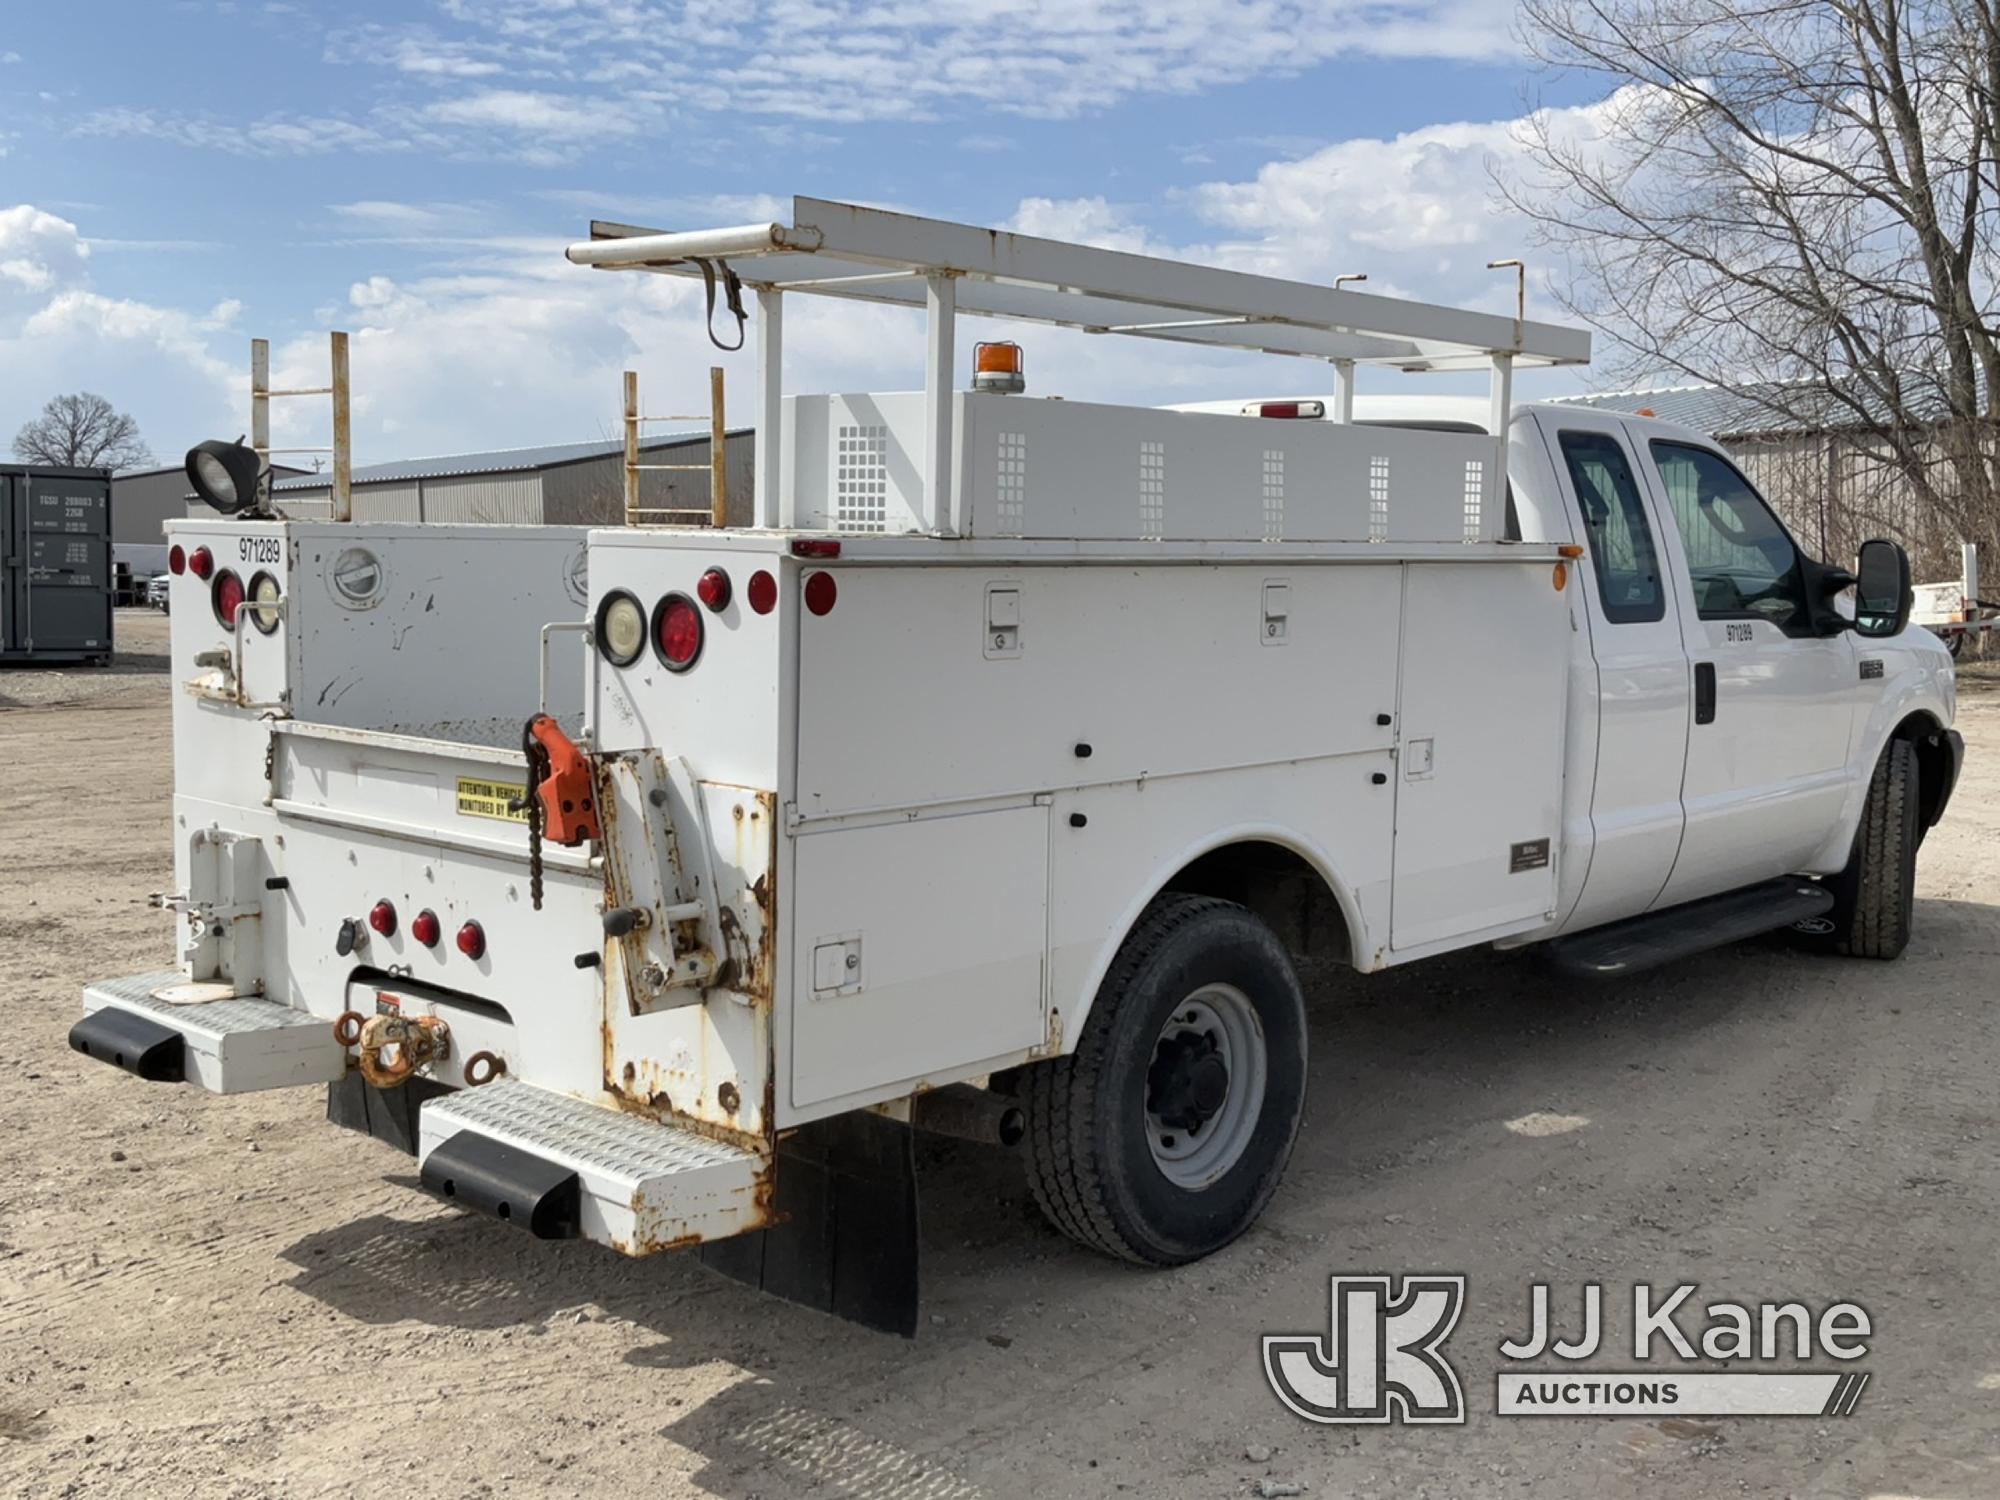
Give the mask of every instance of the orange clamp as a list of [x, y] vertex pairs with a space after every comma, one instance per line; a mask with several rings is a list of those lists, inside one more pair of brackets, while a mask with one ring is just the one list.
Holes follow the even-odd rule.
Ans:
[[602, 837], [595, 802], [594, 778], [589, 760], [565, 734], [553, 717], [538, 715], [527, 724], [527, 735], [541, 747], [544, 770], [535, 789], [543, 808], [543, 836], [549, 841], [569, 848]]

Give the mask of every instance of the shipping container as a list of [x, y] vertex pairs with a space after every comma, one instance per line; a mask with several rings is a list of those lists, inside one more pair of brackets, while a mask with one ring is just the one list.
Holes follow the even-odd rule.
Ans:
[[0, 466], [0, 663], [110, 661], [113, 647], [114, 574], [112, 568], [110, 482], [109, 470], [30, 466]]

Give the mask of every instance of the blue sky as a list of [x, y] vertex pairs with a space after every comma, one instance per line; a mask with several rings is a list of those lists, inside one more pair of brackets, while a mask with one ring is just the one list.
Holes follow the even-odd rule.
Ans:
[[[871, 0], [411, 0], [403, 5], [295, 0], [76, 0], [62, 7], [11, 5], [0, 22], [0, 439], [57, 390], [90, 387], [132, 412], [163, 460], [203, 436], [242, 430], [248, 337], [272, 338], [281, 381], [322, 384], [327, 328], [353, 332], [357, 461], [608, 435], [615, 427], [619, 369], [639, 368], [652, 406], [696, 403], [711, 359], [691, 289], [658, 277], [614, 277], [567, 267], [559, 252], [595, 215], [679, 228], [779, 217], [795, 191], [1320, 279], [1360, 269], [1375, 290], [1502, 308], [1509, 290], [1484, 262], [1533, 249], [1493, 202], [1488, 169], [1517, 159], [1512, 130], [1532, 96], [1567, 130], [1588, 133], [1592, 102], [1533, 72], [1511, 36], [1512, 6], [1487, 0]], [[1324, 387], [1322, 372], [1304, 363], [1163, 355], [1159, 349], [1018, 329], [1040, 391], [1140, 402]], [[917, 381], [921, 330], [905, 313], [827, 305], [788, 323], [796, 388], [905, 387]], [[294, 442], [323, 441], [323, 412], [294, 402], [279, 417]], [[1526, 394], [1574, 386], [1574, 375], [1543, 377]], [[749, 365], [728, 362], [747, 397]]]

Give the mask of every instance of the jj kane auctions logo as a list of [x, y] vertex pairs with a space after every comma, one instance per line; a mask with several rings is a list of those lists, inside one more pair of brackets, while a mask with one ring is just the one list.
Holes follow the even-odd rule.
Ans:
[[[1621, 1346], [1607, 1342], [1603, 1287], [1593, 1282], [1581, 1287], [1576, 1337], [1563, 1337], [1553, 1322], [1549, 1285], [1530, 1286], [1528, 1333], [1498, 1345], [1509, 1366], [1497, 1374], [1496, 1411], [1499, 1415], [1845, 1416], [1854, 1412], [1871, 1377], [1856, 1369], [1800, 1367], [1819, 1358], [1848, 1363], [1866, 1356], [1871, 1324], [1867, 1311], [1852, 1302], [1834, 1303], [1818, 1312], [1799, 1301], [1695, 1304], [1696, 1286], [1684, 1283], [1662, 1291], [1642, 1282], [1631, 1289], [1628, 1349], [1640, 1371], [1565, 1368]], [[1283, 1405], [1313, 1423], [1464, 1423], [1467, 1409], [1458, 1374], [1441, 1351], [1464, 1310], [1467, 1282], [1463, 1275], [1412, 1274], [1396, 1282], [1388, 1275], [1332, 1276], [1328, 1333], [1267, 1335], [1262, 1345], [1265, 1376]], [[1703, 1359], [1748, 1367], [1718, 1371], [1687, 1368]]]

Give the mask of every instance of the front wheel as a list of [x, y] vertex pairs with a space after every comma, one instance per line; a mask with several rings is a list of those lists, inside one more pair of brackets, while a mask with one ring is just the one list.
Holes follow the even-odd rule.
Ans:
[[1154, 902], [1129, 934], [1106, 976], [1073, 1055], [1023, 1069], [1016, 1084], [1028, 1121], [1027, 1156], [1030, 1183], [1043, 1213], [1065, 1234], [1104, 1253], [1149, 1265], [1175, 1265], [1198, 1259], [1229, 1243], [1254, 1221], [1275, 1190], [1294, 1142], [1303, 1110], [1307, 1049], [1303, 996], [1287, 955], [1267, 926], [1240, 905], [1170, 892]]
[[1912, 929], [1916, 852], [1920, 841], [1919, 768], [1915, 747], [1900, 738], [1887, 744], [1873, 773], [1849, 862], [1831, 882], [1836, 904], [1814, 931], [1839, 953], [1891, 960], [1905, 951]]

